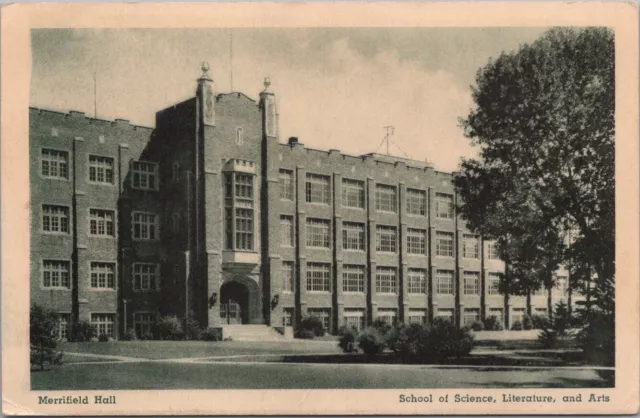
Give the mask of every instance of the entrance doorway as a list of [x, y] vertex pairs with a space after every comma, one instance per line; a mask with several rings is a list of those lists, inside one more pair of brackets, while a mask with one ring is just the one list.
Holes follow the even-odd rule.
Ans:
[[235, 281], [231, 281], [222, 285], [221, 290], [220, 317], [223, 324], [233, 325], [248, 324], [249, 312], [248, 306], [249, 294], [248, 289], [242, 284]]

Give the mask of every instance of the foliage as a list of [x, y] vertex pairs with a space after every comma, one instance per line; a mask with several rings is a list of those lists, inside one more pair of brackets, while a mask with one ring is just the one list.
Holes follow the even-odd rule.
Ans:
[[342, 350], [344, 352], [349, 353], [357, 350], [355, 344], [358, 332], [355, 328], [351, 327], [344, 326], [339, 329], [338, 336], [339, 336], [338, 345]]
[[99, 335], [98, 340], [100, 342], [107, 342], [109, 341], [109, 337], [108, 335], [103, 333]]
[[146, 332], [142, 334], [141, 339], [144, 340], [151, 340], [155, 339], [154, 333], [150, 331], [146, 331]]
[[371, 325], [371, 326], [375, 328], [379, 331], [381, 335], [385, 335], [391, 330], [393, 326], [381, 318], [376, 318]]
[[553, 348], [557, 346], [558, 340], [558, 333], [551, 327], [544, 327], [540, 332], [539, 337], [538, 335], [538, 340], [544, 348]]
[[483, 321], [479, 320], [477, 321], [475, 321], [471, 326], [471, 330], [476, 331], [481, 331], [485, 329], [485, 325]]
[[372, 326], [369, 326], [362, 331], [357, 337], [357, 341], [360, 349], [362, 349], [365, 354], [376, 354], [384, 350], [385, 346], [385, 343], [383, 335], [380, 330]]
[[460, 357], [468, 355], [473, 347], [474, 343], [474, 339], [468, 329], [458, 329], [454, 324], [449, 321], [443, 320], [436, 318], [431, 326], [425, 325], [413, 324], [402, 328], [396, 345], [397, 347], [396, 351], [400, 358], [405, 362], [427, 363], [441, 361], [450, 357]]
[[91, 341], [92, 339], [97, 337], [97, 331], [94, 325], [87, 321], [78, 321], [73, 323], [71, 327], [69, 340], [73, 342], [84, 342]]
[[511, 330], [518, 331], [523, 330], [523, 325], [521, 321], [519, 320], [517, 320], [513, 322], [511, 326]]
[[566, 303], [561, 299], [556, 305], [550, 320], [546, 320], [538, 338], [539, 342], [546, 348], [552, 348], [556, 346], [560, 339], [570, 336], [570, 328], [573, 322]]
[[184, 322], [185, 338], [188, 340], [195, 340], [199, 339], [200, 333], [201, 335], [202, 330], [198, 321], [194, 318], [192, 313], [186, 318]]
[[30, 309], [30, 365], [40, 367], [40, 370], [45, 370], [45, 364], [54, 365], [61, 364], [62, 360], [62, 352], [57, 349], [57, 329], [59, 320], [57, 314], [51, 310], [36, 304], [33, 304]]
[[222, 339], [222, 330], [219, 328], [212, 327], [208, 327], [208, 328], [200, 332], [199, 337], [200, 340], [207, 341], [221, 341]]
[[157, 324], [157, 329], [158, 337], [162, 340], [178, 340], [183, 338], [184, 334], [182, 323], [175, 315], [168, 315], [160, 318]]
[[[386, 347], [387, 347], [393, 351], [397, 351], [397, 346], [401, 333], [402, 329], [410, 325], [392, 325], [394, 326], [389, 326], [385, 333], [382, 334], [385, 342]], [[382, 330], [378, 330], [382, 333]]]
[[315, 338], [316, 334], [313, 330], [307, 329], [298, 328], [294, 333], [294, 337], [296, 338], [303, 339], [311, 339]]
[[322, 321], [319, 317], [311, 315], [303, 318], [298, 327], [298, 331], [311, 331], [314, 336], [324, 336], [325, 332], [324, 326]]
[[138, 339], [137, 335], [134, 329], [132, 328], [128, 328], [124, 334], [121, 339], [123, 341], [134, 341]]
[[528, 315], [524, 315], [522, 321], [522, 328], [525, 330], [530, 330], [534, 328], [533, 323], [532, 317]]
[[484, 322], [485, 328], [485, 330], [494, 331], [500, 331], [504, 329], [503, 325], [499, 318], [496, 316], [492, 315], [487, 317], [486, 317]]
[[535, 329], [541, 329], [545, 328], [548, 321], [548, 317], [541, 315], [532, 315], [531, 318], [532, 324], [532, 328]]

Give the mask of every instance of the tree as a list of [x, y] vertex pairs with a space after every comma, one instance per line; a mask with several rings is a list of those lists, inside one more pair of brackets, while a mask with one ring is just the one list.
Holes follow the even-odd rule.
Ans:
[[51, 365], [61, 363], [62, 353], [56, 351], [57, 343], [58, 315], [54, 312], [39, 305], [35, 304], [30, 307], [30, 324], [31, 364], [39, 366], [42, 371], [47, 363]]

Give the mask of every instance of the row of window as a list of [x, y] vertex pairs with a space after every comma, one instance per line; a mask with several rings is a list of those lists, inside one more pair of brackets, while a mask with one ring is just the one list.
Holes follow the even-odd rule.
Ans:
[[[107, 335], [108, 337], [115, 338], [115, 313], [93, 313], [90, 317], [90, 322], [96, 327], [97, 335]], [[142, 336], [151, 331], [157, 320], [157, 314], [149, 312], [137, 312], [133, 314], [134, 327], [137, 336]], [[57, 331], [59, 339], [66, 340], [69, 336], [70, 314], [66, 313], [58, 314], [58, 326]]]
[[[43, 260], [42, 265], [42, 287], [47, 288], [70, 289], [71, 285], [70, 262], [66, 260]], [[159, 265], [152, 263], [134, 263], [132, 266], [133, 289], [137, 291], [151, 291], [158, 290], [159, 286]], [[112, 262], [90, 262], [90, 280], [91, 288], [96, 289], [115, 289], [116, 285], [116, 264]]]
[[[329, 205], [331, 197], [331, 177], [326, 175], [307, 173], [305, 185], [305, 199], [307, 203], [316, 203]], [[342, 182], [342, 206], [354, 208], [364, 208], [366, 199], [364, 181], [349, 179], [344, 178]], [[395, 186], [380, 184], [375, 184], [375, 206], [377, 211], [396, 213], [398, 204], [397, 190]], [[408, 214], [427, 216], [427, 195], [425, 190], [414, 189], [408, 188], [406, 194], [406, 209]], [[454, 219], [454, 203], [453, 196], [448, 194], [436, 193], [436, 207], [435, 213], [437, 218], [448, 219]], [[280, 199], [292, 201], [294, 197], [294, 176], [292, 170], [281, 169], [279, 173], [280, 189]]]
[[[42, 232], [66, 234], [70, 234], [70, 208], [67, 206], [43, 204], [42, 207]], [[140, 240], [157, 240], [159, 237], [159, 216], [153, 213], [139, 212], [132, 212], [132, 233], [133, 239]], [[115, 210], [89, 208], [89, 235], [96, 236], [111, 237], [115, 237]]]
[[[67, 180], [69, 177], [69, 154], [67, 151], [43, 148], [41, 151], [41, 175], [46, 178]], [[139, 161], [133, 161], [130, 168], [131, 178], [131, 184], [133, 188], [144, 190], [158, 190], [158, 163]], [[107, 184], [114, 184], [115, 174], [115, 162], [114, 158], [95, 155], [89, 155], [88, 166], [88, 179], [90, 183]]]

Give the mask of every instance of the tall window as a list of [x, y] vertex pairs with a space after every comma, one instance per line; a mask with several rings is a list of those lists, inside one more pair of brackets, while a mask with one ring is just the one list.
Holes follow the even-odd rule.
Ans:
[[293, 178], [293, 171], [285, 169], [280, 169], [279, 172], [280, 196], [281, 199], [291, 201], [293, 200], [294, 185]]
[[149, 263], [135, 263], [133, 266], [134, 290], [139, 291], [150, 291], [157, 290], [159, 282], [158, 278], [159, 274], [159, 269], [157, 264]]
[[397, 248], [397, 236], [395, 227], [379, 225], [376, 228], [376, 251], [381, 252], [386, 252], [395, 253]]
[[152, 330], [155, 324], [157, 315], [155, 313], [145, 312], [136, 312], [134, 315], [134, 328], [137, 336], [142, 337], [152, 332]]
[[478, 272], [472, 272], [464, 271], [464, 295], [479, 295], [480, 293], [479, 288], [480, 290], [480, 280]]
[[306, 243], [307, 247], [330, 248], [330, 224], [329, 220], [308, 218], [306, 222]]
[[108, 184], [113, 184], [114, 180], [114, 160], [113, 158], [90, 155], [89, 158], [89, 182]]
[[492, 241], [488, 243], [487, 248], [487, 258], [493, 260], [497, 260], [499, 259], [499, 255], [498, 251], [497, 242], [493, 241]]
[[329, 333], [330, 331], [330, 324], [331, 312], [330, 308], [308, 308], [307, 311], [308, 316], [313, 316], [318, 317], [321, 321], [326, 332]]
[[408, 316], [408, 323], [411, 324], [425, 324], [426, 322], [426, 309], [409, 309]]
[[407, 233], [407, 252], [412, 254], [426, 255], [426, 230], [408, 228]]
[[314, 203], [329, 204], [330, 200], [330, 177], [322, 175], [310, 173], [307, 173], [306, 178], [306, 203]]
[[364, 208], [365, 197], [365, 193], [364, 182], [360, 181], [347, 179], [342, 179], [342, 205], [346, 207], [359, 208]]
[[250, 174], [244, 173], [227, 172], [225, 175], [225, 232], [226, 248], [233, 250], [241, 250], [250, 251], [254, 249], [254, 190], [253, 186], [254, 176]]
[[426, 281], [427, 283], [426, 275], [426, 271], [421, 269], [408, 269], [407, 278], [407, 292], [410, 294], [426, 294]]
[[133, 239], [140, 240], [158, 240], [159, 224], [159, 219], [158, 215], [153, 213], [133, 212]]
[[364, 266], [358, 265], [348, 265], [344, 264], [342, 272], [343, 276], [342, 287], [344, 292], [349, 292], [364, 293], [365, 287], [365, 270]]
[[546, 317], [548, 316], [548, 312], [547, 308], [535, 308], [535, 315], [542, 316], [542, 317]]
[[344, 222], [342, 231], [343, 247], [344, 250], [352, 250], [365, 251], [365, 228], [364, 224], [348, 222]]
[[553, 289], [554, 297], [563, 299], [567, 297], [568, 289], [568, 283], [567, 276], [558, 276], [556, 282], [555, 289]]
[[293, 293], [295, 288], [294, 281], [294, 263], [289, 261], [284, 261], [282, 264], [282, 291], [285, 293]]
[[384, 293], [393, 294], [397, 293], [397, 279], [396, 268], [392, 267], [376, 267], [376, 293]]
[[436, 270], [436, 290], [437, 294], [444, 295], [454, 295], [454, 272], [449, 270]]
[[436, 217], [444, 219], [454, 219], [454, 207], [453, 196], [446, 194], [437, 193], [435, 198], [436, 202]]
[[90, 266], [91, 270], [91, 287], [95, 289], [115, 289], [115, 263], [91, 262]]
[[132, 163], [132, 170], [133, 188], [145, 190], [156, 190], [157, 186], [157, 175], [158, 165], [155, 163], [136, 161]]
[[293, 216], [283, 215], [280, 217], [281, 231], [281, 245], [283, 246], [290, 247], [294, 246], [294, 231]]
[[49, 205], [42, 205], [42, 230], [45, 232], [69, 234], [69, 207], [65, 206]]
[[386, 212], [397, 212], [397, 200], [396, 187], [387, 185], [380, 184], [376, 184], [375, 189], [375, 194], [376, 210]]
[[377, 318], [387, 324], [391, 325], [395, 325], [397, 321], [397, 310], [392, 308], [393, 309], [378, 309], [377, 316]]
[[453, 233], [438, 231], [436, 233], [436, 256], [445, 257], [454, 257]]
[[347, 327], [353, 328], [359, 331], [360, 330], [364, 329], [365, 325], [365, 313], [364, 309], [354, 308], [344, 308], [344, 325]]
[[489, 311], [489, 316], [493, 316], [497, 318], [497, 319], [500, 324], [504, 324], [504, 312], [503, 308], [490, 308]]
[[452, 322], [454, 321], [454, 309], [448, 308], [441, 308], [437, 310], [437, 317], [447, 321]]
[[477, 236], [473, 235], [464, 235], [463, 240], [463, 257], [471, 259], [479, 259], [479, 240]]
[[57, 288], [66, 289], [70, 288], [70, 265], [68, 261], [52, 260], [43, 260], [42, 269], [42, 286], [45, 288]]
[[46, 178], [63, 179], [68, 179], [69, 174], [68, 169], [68, 152], [64, 151], [48, 149], [41, 149], [41, 175]]
[[114, 325], [115, 315], [107, 313], [95, 313], [91, 315], [91, 323], [96, 327], [97, 335], [105, 335], [109, 337], [114, 337]]
[[111, 237], [115, 236], [114, 219], [114, 211], [98, 209], [90, 209], [89, 218], [89, 231], [90, 235], [99, 236], [107, 236]]
[[512, 313], [510, 320], [510, 324], [512, 327], [515, 322], [519, 322], [522, 323], [524, 316], [526, 312], [525, 308], [513, 308]]
[[306, 274], [307, 278], [307, 290], [313, 292], [330, 292], [331, 272], [331, 265], [324, 263], [315, 263], [311, 262], [307, 264], [307, 270]]
[[239, 127], [237, 128], [236, 129], [236, 144], [239, 145], [243, 145], [244, 141], [244, 132], [243, 128]]
[[477, 308], [466, 308], [464, 309], [463, 320], [463, 325], [465, 325], [470, 326], [479, 321], [480, 317], [480, 310]]
[[58, 324], [57, 329], [58, 339], [63, 340], [67, 340], [69, 335], [69, 319], [70, 315], [65, 313], [61, 313], [63, 314], [58, 314]]
[[497, 273], [489, 273], [488, 276], [488, 294], [491, 295], [499, 295], [500, 293], [499, 285], [500, 283], [500, 275]]
[[407, 189], [407, 214], [426, 216], [426, 192], [422, 190], [412, 189]]
[[283, 326], [288, 327], [293, 326], [294, 322], [294, 308], [284, 308], [283, 311]]

